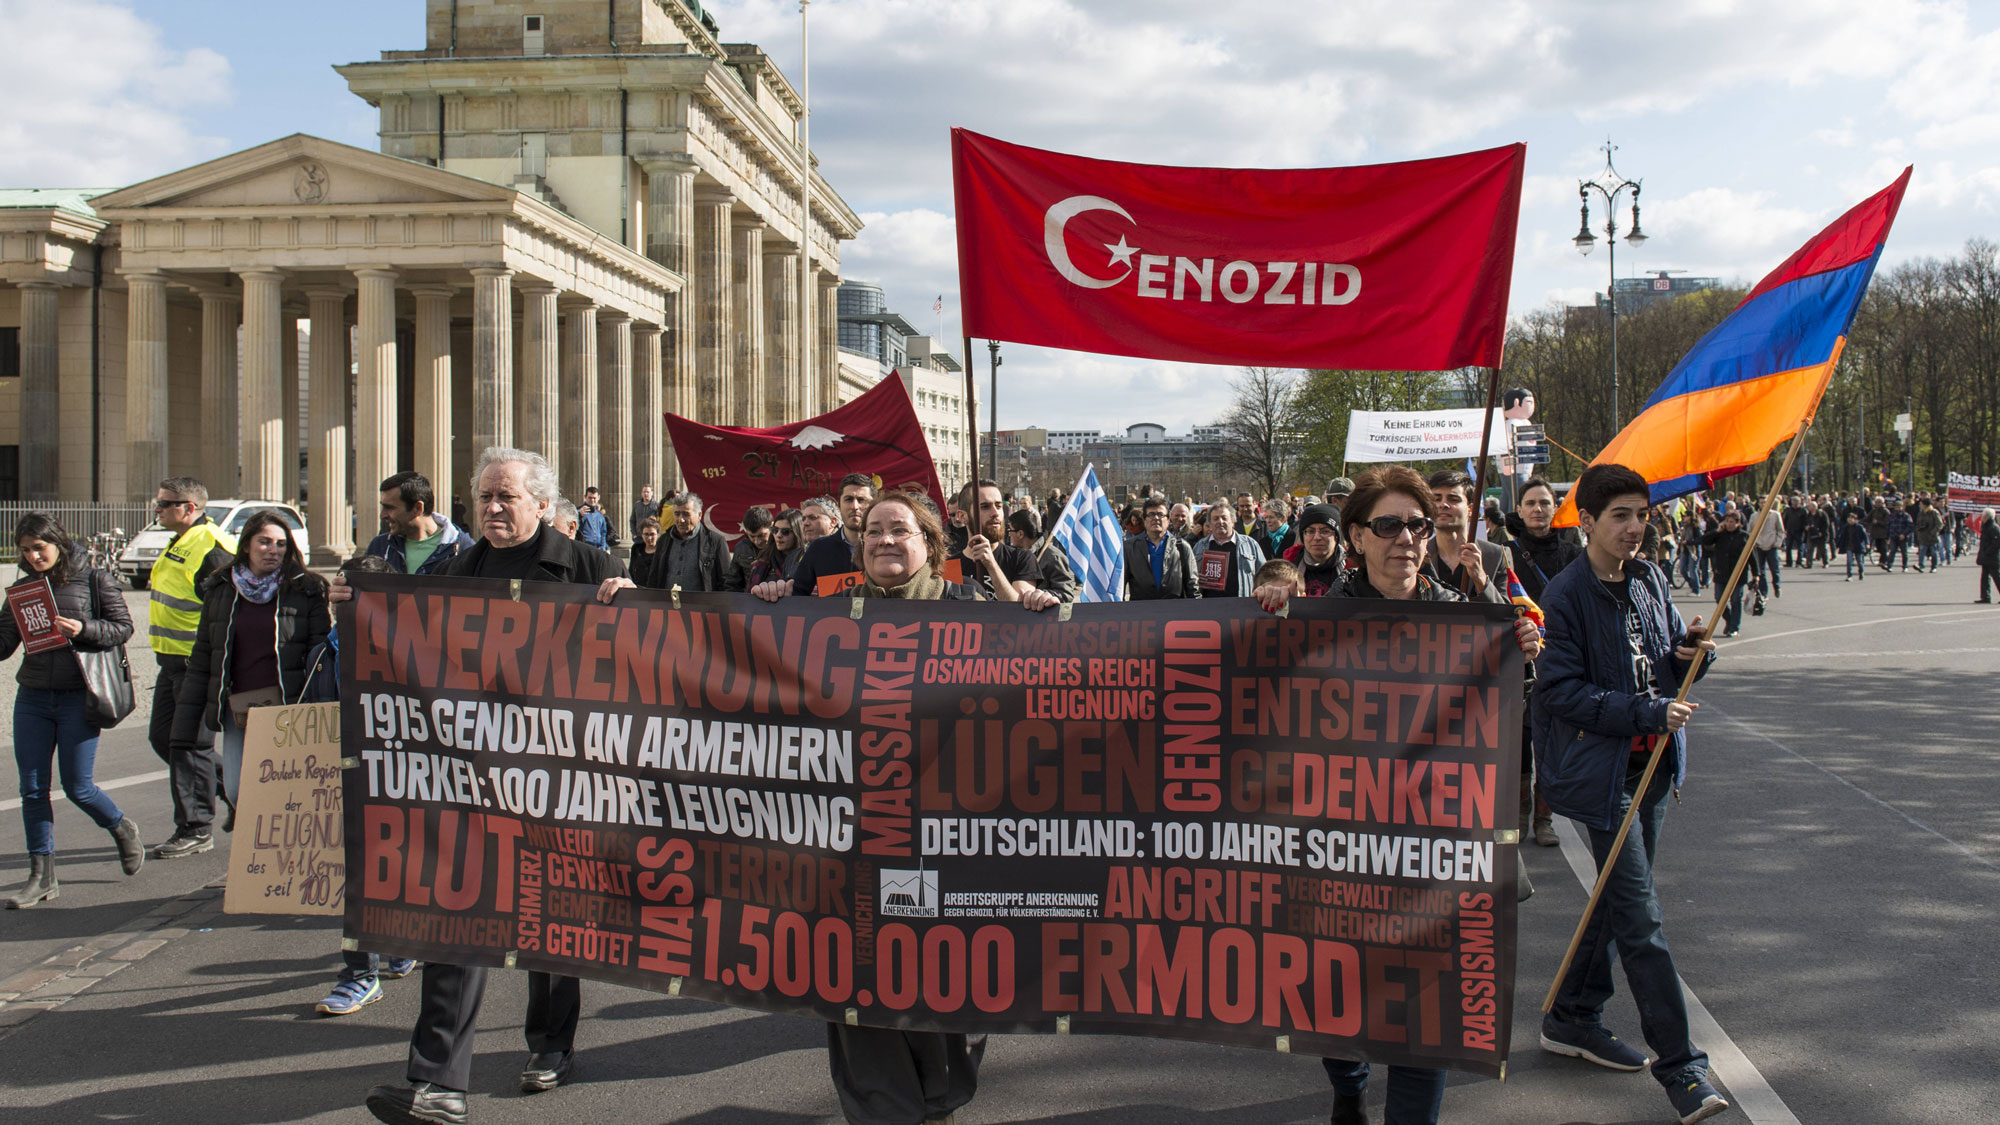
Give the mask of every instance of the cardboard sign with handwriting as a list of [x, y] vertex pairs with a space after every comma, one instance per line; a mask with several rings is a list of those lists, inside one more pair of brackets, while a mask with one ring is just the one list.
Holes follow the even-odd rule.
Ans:
[[340, 724], [338, 703], [251, 708], [245, 732], [244, 757], [224, 902], [225, 913], [338, 915], [344, 911], [344, 839], [340, 761]]

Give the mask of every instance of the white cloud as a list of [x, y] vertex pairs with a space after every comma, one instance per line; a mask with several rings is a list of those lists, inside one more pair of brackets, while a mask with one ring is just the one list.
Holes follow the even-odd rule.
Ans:
[[219, 138], [197, 136], [182, 110], [229, 100], [231, 70], [226, 58], [204, 47], [180, 52], [164, 46], [159, 29], [123, 6], [89, 0], [62, 3], [32, 2], [0, 3], [0, 43], [8, 44], [8, 62], [0, 71], [0, 103], [12, 107], [0, 124], [0, 183], [23, 186], [112, 187], [217, 154], [225, 147]]

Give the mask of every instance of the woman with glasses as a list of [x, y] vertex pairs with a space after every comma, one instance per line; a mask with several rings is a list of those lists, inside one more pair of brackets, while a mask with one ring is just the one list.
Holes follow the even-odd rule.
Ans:
[[804, 549], [803, 533], [800, 526], [802, 515], [799, 509], [788, 509], [779, 515], [770, 530], [770, 535], [751, 564], [749, 584], [752, 588], [766, 581], [782, 579], [788, 581], [793, 578]]
[[[54, 770], [59, 766], [62, 786], [71, 803], [112, 834], [126, 875], [137, 873], [145, 859], [139, 829], [92, 779], [100, 730], [89, 719], [89, 694], [76, 653], [80, 650], [101, 651], [124, 645], [134, 630], [114, 574], [80, 564], [73, 542], [58, 521], [44, 513], [29, 513], [18, 522], [15, 535], [24, 579], [44, 578], [54, 598], [53, 617], [47, 622], [68, 644], [25, 655], [17, 676], [13, 729], [30, 866], [29, 884], [5, 903], [12, 910], [60, 897], [54, 862], [54, 814], [50, 793]], [[0, 615], [0, 660], [12, 655], [24, 641], [11, 603]]]
[[[1458, 592], [1422, 573], [1424, 558], [1435, 533], [1436, 504], [1426, 479], [1405, 466], [1391, 466], [1362, 474], [1341, 510], [1342, 534], [1360, 562], [1328, 596], [1440, 602], [1464, 601]], [[1433, 1125], [1438, 1120], [1448, 1073], [1442, 1069], [1390, 1066], [1384, 1125]], [[1326, 1059], [1322, 1061], [1336, 1093], [1331, 1125], [1366, 1125], [1364, 1097], [1371, 1066], [1365, 1061]], [[1515, 632], [1522, 652], [1531, 661], [1542, 650], [1541, 630], [1527, 617], [1518, 617]], [[1286, 605], [1298, 589], [1267, 585], [1255, 590], [1259, 602], [1274, 612]]]

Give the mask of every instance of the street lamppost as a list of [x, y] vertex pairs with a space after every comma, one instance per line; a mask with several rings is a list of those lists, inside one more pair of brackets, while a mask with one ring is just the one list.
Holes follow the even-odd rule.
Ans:
[[[997, 369], [1003, 362], [998, 341], [989, 341], [989, 379], [990, 383], [989, 428], [989, 450], [988, 461], [994, 468], [994, 479], [999, 480], [997, 448]], [[1005, 497], [1003, 488], [1003, 501]]]
[[1619, 386], [1617, 340], [1617, 314], [1615, 298], [1615, 248], [1618, 232], [1615, 214], [1618, 196], [1629, 188], [1631, 192], [1632, 222], [1626, 241], [1634, 247], [1641, 246], [1647, 239], [1640, 226], [1639, 205], [1640, 181], [1627, 180], [1616, 171], [1611, 158], [1617, 147], [1608, 138], [1601, 150], [1606, 154], [1606, 169], [1597, 180], [1580, 180], [1581, 224], [1574, 243], [1579, 253], [1588, 256], [1596, 241], [1590, 229], [1589, 192], [1594, 188], [1604, 200], [1606, 218], [1604, 228], [1610, 265], [1607, 300], [1610, 316], [1613, 433], [1622, 427], [1619, 403]]

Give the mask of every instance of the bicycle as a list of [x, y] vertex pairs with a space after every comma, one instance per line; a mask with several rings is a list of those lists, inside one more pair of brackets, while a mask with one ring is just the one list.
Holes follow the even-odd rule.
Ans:
[[119, 554], [123, 551], [129, 540], [122, 528], [115, 528], [110, 531], [93, 535], [86, 543], [86, 565], [101, 569], [114, 569]]

